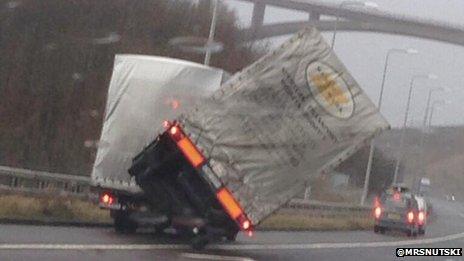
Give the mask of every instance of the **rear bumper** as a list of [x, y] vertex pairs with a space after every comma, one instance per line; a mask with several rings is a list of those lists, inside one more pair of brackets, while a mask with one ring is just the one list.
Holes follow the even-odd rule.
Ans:
[[402, 221], [386, 219], [375, 220], [375, 225], [379, 226], [380, 227], [395, 230], [406, 231], [415, 230], [416, 228], [415, 224], [410, 224], [406, 222]]

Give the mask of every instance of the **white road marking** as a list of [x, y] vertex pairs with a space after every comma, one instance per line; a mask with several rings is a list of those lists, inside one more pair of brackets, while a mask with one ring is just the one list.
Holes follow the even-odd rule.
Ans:
[[190, 245], [172, 244], [0, 244], [0, 250], [65, 250], [164, 250], [191, 249]]
[[395, 247], [413, 245], [422, 245], [431, 244], [449, 241], [464, 238], [464, 232], [462, 233], [454, 234], [441, 237], [423, 239], [409, 240], [396, 241], [384, 242], [366, 242], [344, 243], [324, 243], [302, 244], [286, 244], [254, 245], [215, 245], [213, 249], [230, 250], [292, 250], [315, 249], [323, 249], [346, 248], [363, 248], [386, 247]]
[[183, 254], [182, 252], [181, 256], [187, 258], [193, 259], [210, 260], [215, 260], [234, 261], [255, 261], [254, 259], [246, 257], [232, 256], [211, 255], [207, 254], [184, 253]]
[[[207, 246], [207, 249], [222, 250], [293, 250], [316, 249], [356, 248], [392, 247], [406, 246], [411, 245], [421, 245], [439, 243], [464, 238], [464, 232], [462, 233], [454, 234], [441, 237], [421, 239], [383, 242], [366, 242], [344, 243], [322, 243], [300, 244], [245, 244], [225, 245], [219, 244]], [[166, 244], [0, 244], [0, 250], [168, 250], [172, 249], [181, 250], [187, 250], [192, 248], [188, 245]]]

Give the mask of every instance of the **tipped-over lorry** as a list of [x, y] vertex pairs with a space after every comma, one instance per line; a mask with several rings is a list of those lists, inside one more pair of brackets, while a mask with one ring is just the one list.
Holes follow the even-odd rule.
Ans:
[[207, 97], [217, 90], [228, 76], [224, 71], [188, 61], [163, 57], [141, 55], [119, 54], [115, 56], [113, 71], [108, 92], [104, 119], [98, 149], [91, 176], [92, 184], [100, 191], [100, 206], [111, 210], [116, 232], [131, 232], [136, 230], [137, 226], [146, 224], [151, 225], [160, 223], [159, 215], [153, 213], [152, 208], [147, 202], [145, 194], [128, 173], [133, 158], [158, 135], [157, 129], [166, 118], [175, 118], [183, 111], [189, 111], [201, 97]]
[[[380, 131], [389, 127], [386, 121], [326, 43], [316, 29], [310, 27], [297, 34], [278, 48], [238, 73], [210, 95], [199, 97], [193, 107], [173, 117], [153, 110], [143, 112], [148, 115], [161, 115], [165, 120], [162, 124], [150, 126], [147, 131], [154, 136], [151, 142], [134, 153], [132, 162], [125, 170], [116, 170], [138, 188], [137, 193], [123, 193], [103, 182], [96, 183], [102, 190], [102, 206], [113, 209], [116, 227], [122, 226], [131, 231], [145, 220], [156, 218], [158, 229], [169, 227], [192, 235], [192, 243], [195, 248], [201, 248], [209, 241], [224, 238], [232, 241], [240, 230], [250, 235], [258, 224], [304, 190], [309, 178], [327, 173], [366, 144]], [[97, 157], [93, 176], [112, 178], [111, 168], [101, 168], [103, 162]], [[115, 139], [123, 143], [135, 139], [128, 131]], [[102, 134], [102, 140], [112, 132], [109, 126]], [[146, 110], [133, 101], [135, 111]], [[199, 84], [193, 78], [190, 84]], [[159, 130], [161, 134], [155, 135], [155, 130]], [[112, 112], [107, 106], [107, 115]], [[125, 99], [135, 99], [129, 95]], [[138, 117], [136, 112], [130, 117]]]

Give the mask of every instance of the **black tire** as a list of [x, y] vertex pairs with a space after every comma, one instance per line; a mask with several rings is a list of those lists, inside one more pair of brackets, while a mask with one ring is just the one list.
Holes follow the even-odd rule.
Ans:
[[161, 236], [165, 234], [164, 229], [165, 228], [156, 226], [155, 229], [154, 233], [153, 234], [157, 236]]
[[171, 224], [169, 220], [168, 222], [161, 224], [156, 225], [154, 228], [155, 228], [155, 233], [153, 234], [158, 235], [162, 235], [166, 232], [164, 232], [166, 228], [170, 227]]
[[226, 236], [226, 240], [229, 242], [235, 242], [236, 240], [236, 239], [238, 232], [233, 232], [235, 233], [230, 233], [230, 234]]
[[411, 229], [407, 231], [406, 234], [409, 238], [410, 237], [414, 234], [413, 233], [412, 229]]
[[424, 235], [425, 234], [425, 230], [422, 226], [418, 228], [418, 234], [420, 235]]
[[378, 225], [374, 225], [374, 233], [379, 233], [380, 231], [380, 227]]
[[386, 230], [386, 228], [384, 227], [380, 227], [379, 229], [381, 234], [385, 234]]
[[209, 239], [205, 236], [197, 236], [193, 238], [191, 242], [191, 245], [194, 250], [200, 251], [204, 249], [209, 242]]
[[410, 237], [417, 237], [418, 233], [417, 231], [412, 228], [411, 229], [407, 231], [407, 236]]
[[119, 211], [115, 213], [114, 218], [114, 228], [116, 233], [127, 234], [135, 233], [137, 229], [138, 225], [135, 221], [131, 220], [129, 216], [129, 213], [121, 211]]
[[240, 231], [240, 230], [234, 227], [235, 228], [232, 228], [228, 229], [225, 237], [227, 241], [231, 242], [235, 242], [237, 236]]

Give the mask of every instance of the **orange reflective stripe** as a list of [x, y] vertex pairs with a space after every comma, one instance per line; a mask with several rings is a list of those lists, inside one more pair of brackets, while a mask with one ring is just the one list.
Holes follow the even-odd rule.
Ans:
[[220, 202], [225, 209], [226, 211], [232, 219], [236, 220], [237, 218], [243, 214], [243, 212], [241, 208], [230, 192], [225, 188], [221, 188], [217, 193], [217, 197]]
[[186, 137], [183, 138], [177, 142], [178, 147], [180, 148], [183, 153], [194, 167], [196, 168], [203, 164], [205, 160], [205, 159], [202, 155], [190, 140]]

